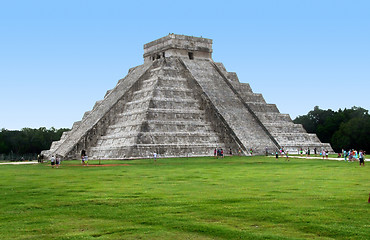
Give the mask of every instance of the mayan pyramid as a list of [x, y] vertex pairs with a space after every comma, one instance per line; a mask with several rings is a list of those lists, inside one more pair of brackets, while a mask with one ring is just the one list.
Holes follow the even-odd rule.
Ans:
[[289, 115], [280, 113], [275, 104], [267, 104], [262, 95], [252, 91], [249, 83], [241, 83], [235, 73], [226, 71], [222, 63], [217, 63], [212, 60], [212, 39], [171, 34], [144, 45], [144, 64], [130, 69], [126, 77], [118, 81], [116, 87], [107, 92], [103, 100], [97, 101], [92, 110], [85, 113], [81, 121], [75, 122], [71, 130], [63, 134], [60, 140], [52, 143], [50, 150], [42, 151], [45, 156], [59, 155], [66, 159], [79, 159], [82, 149], [86, 151], [90, 159], [126, 159], [151, 157], [155, 151], [162, 157], [207, 156], [212, 155], [215, 148], [223, 148], [228, 153], [230, 148], [235, 153], [240, 150], [244, 155], [248, 155], [251, 148], [255, 154], [265, 154], [266, 148], [270, 153], [282, 147], [287, 150], [297, 152], [298, 148], [325, 149], [332, 150], [329, 144], [321, 143], [315, 134], [308, 134], [301, 125], [293, 123]]

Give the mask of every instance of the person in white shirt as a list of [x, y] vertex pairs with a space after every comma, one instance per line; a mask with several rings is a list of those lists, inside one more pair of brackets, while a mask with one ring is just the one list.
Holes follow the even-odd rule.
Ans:
[[52, 168], [54, 168], [56, 159], [55, 160], [54, 154], [51, 158], [51, 164]]
[[155, 151], [153, 154], [154, 161], [156, 161], [157, 157], [157, 153]]

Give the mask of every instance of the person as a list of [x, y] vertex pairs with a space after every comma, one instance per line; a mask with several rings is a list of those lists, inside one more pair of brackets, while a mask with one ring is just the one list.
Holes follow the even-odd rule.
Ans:
[[316, 157], [317, 153], [317, 148], [315, 146], [314, 150], [314, 154]]
[[241, 150], [242, 149], [238, 148], [238, 156], [241, 156]]
[[277, 152], [276, 150], [275, 157], [276, 155], [276, 160], [278, 160], [279, 154], [278, 150]]
[[285, 153], [286, 157], [286, 161], [291, 161], [289, 159], [288, 152], [286, 149]]
[[224, 153], [222, 148], [221, 147], [220, 154], [221, 158], [224, 158]]
[[86, 154], [86, 150], [84, 148], [81, 152], [81, 156], [85, 156]]
[[359, 163], [361, 167], [361, 164], [363, 164], [363, 167], [365, 162], [364, 159], [365, 161], [364, 154], [363, 150], [360, 150], [359, 155], [359, 162], [361, 163]]
[[300, 148], [300, 153], [301, 157], [303, 154], [303, 150], [304, 149]]
[[217, 148], [215, 148], [214, 151], [214, 158], [217, 158]]
[[154, 161], [156, 162], [157, 158], [157, 153], [155, 151], [153, 154]]
[[325, 159], [326, 153], [324, 149], [322, 151], [322, 155], [323, 159]]
[[254, 149], [250, 148], [250, 155], [253, 156], [253, 150]]
[[86, 165], [87, 167], [88, 165], [88, 156], [86, 154], [84, 157], [84, 161]]
[[217, 159], [220, 158], [221, 158], [221, 150], [220, 146], [217, 150]]
[[230, 147], [229, 152], [230, 156], [232, 156], [232, 149]]
[[310, 148], [308, 146], [308, 157], [310, 157]]
[[327, 149], [325, 152], [326, 159], [328, 159], [328, 158], [329, 153]]
[[347, 161], [347, 155], [348, 157], [347, 151], [343, 150], [343, 156], [346, 163]]
[[266, 146], [265, 151], [265, 155], [268, 156], [268, 148]]
[[52, 155], [51, 160], [51, 165], [53, 169], [55, 165], [55, 159], [54, 155]]
[[60, 164], [60, 158], [58, 155], [55, 160], [56, 160], [56, 168], [59, 168]]

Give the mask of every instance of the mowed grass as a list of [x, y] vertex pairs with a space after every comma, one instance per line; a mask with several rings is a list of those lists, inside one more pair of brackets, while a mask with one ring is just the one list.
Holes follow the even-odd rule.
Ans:
[[[0, 239], [370, 239], [369, 188], [370, 165], [360, 168], [357, 163], [350, 163], [322, 160], [307, 160], [291, 158], [289, 162], [283, 158], [259, 157], [234, 157], [215, 159], [211, 157], [197, 158], [160, 159], [155, 163], [151, 160], [117, 161], [106, 161], [102, 163], [125, 164], [129, 165], [93, 167], [81, 167], [78, 161], [64, 161], [60, 169], [53, 169], [47, 164], [7, 166], [0, 166]], [[98, 161], [88, 161], [92, 165]]]

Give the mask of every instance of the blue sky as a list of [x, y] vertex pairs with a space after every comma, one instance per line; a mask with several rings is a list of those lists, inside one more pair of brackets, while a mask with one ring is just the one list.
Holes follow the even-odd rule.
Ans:
[[81, 120], [85, 111], [91, 110], [95, 102], [103, 98], [106, 91], [114, 87], [119, 79], [123, 78], [130, 68], [143, 63], [143, 44], [172, 33], [213, 38], [213, 60], [224, 64], [228, 71], [236, 72], [241, 82], [249, 82], [254, 92], [262, 93], [267, 102], [276, 104], [280, 112], [290, 114], [293, 120], [296, 116], [306, 114], [317, 105], [321, 108], [335, 110], [359, 106], [370, 109], [370, 1], [313, 0], [279, 1], [191, 1], [68, 1], [0, 1], [0, 128], [12, 129], [48, 127], [70, 128], [75, 121]]

